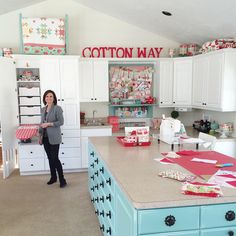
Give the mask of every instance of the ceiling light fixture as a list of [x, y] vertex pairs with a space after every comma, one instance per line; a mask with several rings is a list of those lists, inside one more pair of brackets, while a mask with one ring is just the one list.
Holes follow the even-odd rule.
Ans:
[[172, 15], [170, 12], [166, 11], [162, 11], [162, 15], [163, 14], [166, 16], [172, 16]]

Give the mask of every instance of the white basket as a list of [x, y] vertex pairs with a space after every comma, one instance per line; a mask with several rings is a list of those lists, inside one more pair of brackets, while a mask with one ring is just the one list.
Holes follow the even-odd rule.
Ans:
[[24, 87], [19, 87], [19, 96], [40, 96], [40, 94], [39, 87], [30, 87], [32, 88]]

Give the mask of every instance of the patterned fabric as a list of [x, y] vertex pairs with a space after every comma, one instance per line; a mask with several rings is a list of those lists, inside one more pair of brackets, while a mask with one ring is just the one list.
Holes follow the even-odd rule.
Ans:
[[27, 18], [23, 17], [21, 21], [22, 30], [23, 48], [24, 53], [29, 54], [46, 54], [44, 55], [51, 54], [62, 55], [66, 53], [65, 29], [65, 20], [57, 18]]
[[39, 127], [35, 125], [23, 125], [25, 126], [20, 126], [16, 131], [16, 138], [20, 140], [25, 140], [31, 138], [36, 135], [37, 135], [38, 131], [38, 129]]

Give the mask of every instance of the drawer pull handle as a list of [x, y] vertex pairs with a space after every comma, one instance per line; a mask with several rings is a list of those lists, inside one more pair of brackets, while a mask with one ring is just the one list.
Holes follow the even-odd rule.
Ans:
[[103, 180], [100, 184], [100, 186], [104, 188], [104, 182]]
[[100, 172], [103, 173], [104, 173], [104, 167], [102, 167], [101, 169], [100, 167]]
[[107, 234], [111, 235], [111, 228], [110, 226], [108, 230], [106, 230]]
[[90, 190], [93, 191], [94, 191], [94, 187], [91, 187]]
[[99, 214], [99, 210], [96, 210], [95, 213], [97, 216]]
[[176, 220], [174, 216], [170, 215], [165, 218], [165, 223], [167, 226], [171, 226], [175, 224]]
[[95, 200], [95, 202], [99, 202], [99, 198], [97, 197], [93, 200]]
[[229, 231], [228, 234], [230, 236], [234, 236], [234, 232], [233, 231]]
[[94, 173], [97, 177], [99, 174], [99, 172], [97, 171]]
[[109, 200], [111, 203], [111, 194], [107, 195], [109, 196], [106, 196], [106, 200]]
[[94, 157], [94, 152], [91, 152], [90, 155]]
[[100, 199], [100, 201], [104, 203], [104, 197], [103, 195]]
[[106, 184], [107, 182], [111, 187], [111, 178], [110, 178], [106, 180]]
[[110, 210], [107, 214], [106, 212], [106, 216], [110, 218], [111, 220], [111, 212]]
[[90, 178], [93, 180], [94, 180], [94, 176], [93, 174]]
[[92, 197], [91, 202], [94, 203], [94, 198], [93, 199]]
[[98, 162], [98, 157], [94, 162], [98, 164], [99, 160]]
[[93, 168], [94, 168], [94, 164], [93, 162], [90, 166]]
[[227, 212], [226, 211], [225, 218], [227, 221], [231, 221], [235, 220], [235, 212], [231, 210]]
[[104, 211], [103, 209], [100, 213], [100, 215], [104, 217]]
[[95, 188], [98, 190], [99, 187], [97, 183], [95, 186]]

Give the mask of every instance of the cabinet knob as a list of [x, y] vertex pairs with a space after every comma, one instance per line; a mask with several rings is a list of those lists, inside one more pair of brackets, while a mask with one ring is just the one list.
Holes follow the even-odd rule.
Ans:
[[93, 199], [92, 197], [91, 202], [94, 203], [94, 198]]
[[58, 101], [61, 101], [59, 98]]
[[32, 153], [34, 152], [30, 151], [31, 154], [34, 154]]
[[99, 160], [98, 162], [98, 157], [94, 162], [98, 164]]
[[64, 99], [60, 99], [63, 101], [64, 101]]
[[100, 172], [103, 173], [104, 173], [104, 167], [102, 167], [101, 169], [100, 167]]
[[96, 100], [97, 100], [97, 98], [93, 99]]
[[92, 152], [91, 151], [90, 156], [93, 156], [94, 158], [94, 152]]
[[99, 202], [99, 198], [97, 197], [93, 200], [95, 200], [95, 202]]
[[104, 203], [104, 197], [103, 195], [100, 199], [100, 201]]
[[61, 143], [64, 144], [64, 142]]
[[230, 236], [234, 236], [234, 232], [233, 231], [229, 231], [228, 234]]
[[95, 213], [97, 216], [99, 214], [99, 210], [96, 210]]
[[231, 221], [235, 220], [235, 212], [231, 210], [227, 212], [226, 211], [225, 218], [227, 221]]
[[93, 98], [90, 99], [93, 100]]
[[100, 184], [100, 186], [104, 188], [104, 182], [103, 180]]
[[97, 171], [94, 173], [97, 177], [99, 174], [99, 172]]
[[63, 135], [63, 133], [60, 134]]
[[34, 166], [34, 164], [31, 164], [31, 166]]
[[63, 154], [64, 154], [64, 152], [60, 153]]
[[111, 187], [111, 178], [110, 178], [106, 180], [106, 184], [107, 182]]
[[111, 228], [110, 226], [108, 230], [106, 230], [107, 234], [111, 235]]
[[94, 180], [94, 176], [93, 174], [90, 178], [93, 180]]
[[91, 187], [90, 190], [93, 191], [94, 191], [94, 187]]
[[92, 166], [90, 167], [94, 168], [94, 163], [93, 163], [89, 165]]
[[95, 188], [98, 190], [99, 187], [97, 183], [95, 186]]
[[163, 104], [163, 102], [159, 102], [162, 104]]
[[175, 102], [172, 103], [175, 104]]
[[176, 220], [174, 216], [170, 215], [165, 218], [165, 223], [167, 226], [171, 226], [175, 224]]
[[60, 163], [63, 165], [65, 165], [65, 163]]
[[103, 209], [100, 213], [100, 215], [104, 217], [104, 211]]

